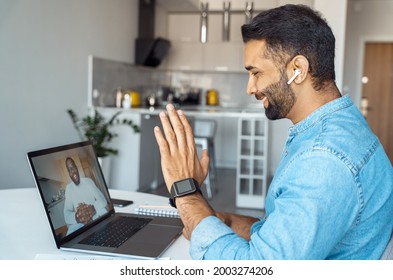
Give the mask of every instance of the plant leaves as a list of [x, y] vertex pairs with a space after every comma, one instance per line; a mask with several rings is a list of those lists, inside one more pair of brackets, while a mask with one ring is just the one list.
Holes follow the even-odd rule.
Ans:
[[133, 129], [134, 133], [139, 133], [140, 129], [138, 125], [134, 124], [132, 120], [127, 119], [119, 120], [118, 117], [122, 112], [117, 112], [108, 120], [101, 114], [95, 108], [93, 116], [88, 115], [80, 119], [72, 109], [68, 109], [67, 112], [70, 117], [73, 124], [78, 133], [78, 134], [82, 141], [86, 140], [90, 140], [93, 144], [94, 149], [98, 157], [104, 157], [110, 155], [115, 155], [119, 154], [117, 149], [107, 147], [108, 143], [110, 143], [114, 137], [118, 137], [118, 134], [113, 132], [110, 130], [113, 126], [118, 125], [126, 125]]

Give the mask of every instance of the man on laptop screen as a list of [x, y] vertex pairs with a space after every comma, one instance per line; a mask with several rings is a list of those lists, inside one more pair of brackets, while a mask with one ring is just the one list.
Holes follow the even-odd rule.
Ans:
[[67, 234], [72, 232], [100, 216], [108, 212], [108, 206], [105, 198], [92, 179], [88, 177], [81, 177], [77, 166], [75, 162], [71, 157], [66, 157], [65, 163], [70, 177], [72, 181], [66, 185], [65, 196], [64, 215], [68, 228]]

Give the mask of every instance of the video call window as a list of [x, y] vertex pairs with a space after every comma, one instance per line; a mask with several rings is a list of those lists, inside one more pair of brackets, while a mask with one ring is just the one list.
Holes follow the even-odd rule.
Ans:
[[36, 173], [39, 179], [39, 183], [45, 200], [45, 205], [49, 214], [52, 224], [58, 238], [64, 237], [108, 212], [108, 207], [109, 199], [107, 195], [105, 184], [99, 173], [99, 167], [94, 152], [90, 146], [72, 149], [71, 151], [63, 151], [47, 155], [35, 157], [33, 160]]

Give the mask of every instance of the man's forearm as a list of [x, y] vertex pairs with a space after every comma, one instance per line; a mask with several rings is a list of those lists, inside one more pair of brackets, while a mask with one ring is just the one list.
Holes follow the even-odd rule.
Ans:
[[228, 226], [237, 234], [241, 237], [247, 240], [250, 240], [250, 229], [253, 224], [260, 220], [257, 218], [227, 213], [216, 212], [212, 209], [203, 196], [195, 192], [195, 194], [183, 197], [176, 198], [176, 204], [180, 214], [183, 223], [185, 228], [185, 232], [184, 233], [186, 238], [189, 239], [192, 232], [199, 223], [205, 218], [209, 216], [217, 216], [221, 220]]
[[183, 223], [185, 228], [183, 233], [188, 240], [192, 232], [199, 223], [205, 218], [209, 216], [215, 216], [215, 211], [212, 209], [203, 196], [198, 193], [194, 193], [194, 194], [182, 197], [176, 198], [176, 205], [178, 209]]
[[246, 216], [227, 213], [223, 213], [219, 212], [221, 213], [216, 213], [216, 216], [219, 218], [227, 225], [237, 234], [241, 237], [247, 240], [250, 240], [250, 230], [252, 225], [260, 219]]

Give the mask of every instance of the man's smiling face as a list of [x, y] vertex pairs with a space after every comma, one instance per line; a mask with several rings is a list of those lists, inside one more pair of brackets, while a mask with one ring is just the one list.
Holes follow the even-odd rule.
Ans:
[[78, 169], [75, 163], [72, 159], [71, 160], [70, 158], [66, 160], [66, 166], [69, 173], [69, 175], [72, 181], [77, 185], [79, 185], [80, 181], [80, 177]]
[[284, 64], [279, 68], [271, 56], [266, 57], [266, 45], [264, 41], [260, 40], [251, 40], [245, 44], [245, 67], [249, 74], [249, 78], [247, 88], [247, 93], [254, 96], [263, 103], [265, 109], [265, 113], [268, 118], [272, 120], [280, 119], [286, 117], [292, 108], [296, 100], [295, 94], [287, 83], [288, 78], [286, 74], [286, 68]]

